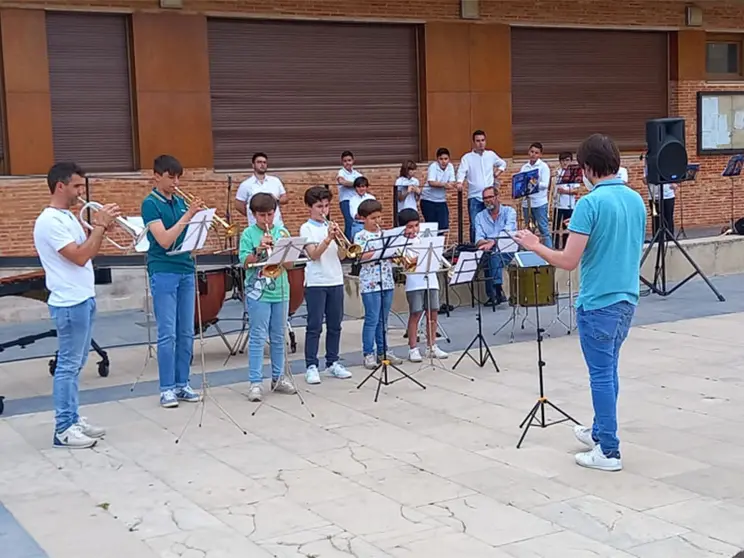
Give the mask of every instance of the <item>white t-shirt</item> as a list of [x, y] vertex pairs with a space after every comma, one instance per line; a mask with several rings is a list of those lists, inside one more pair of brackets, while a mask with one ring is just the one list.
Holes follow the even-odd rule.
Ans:
[[565, 169], [559, 168], [556, 173], [555, 189], [556, 208], [566, 210], [575, 208], [576, 204], [576, 194], [566, 194], [558, 193], [558, 188], [568, 188], [573, 192], [577, 192], [581, 185], [577, 183], [565, 184], [560, 184], [559, 181]]
[[495, 181], [494, 174], [494, 167], [498, 168], [502, 171], [506, 170], [507, 165], [505, 161], [499, 157], [496, 153], [490, 150], [485, 150], [482, 154], [472, 151], [463, 155], [460, 162], [457, 172], [457, 182], [464, 182], [467, 178], [468, 186], [468, 199], [473, 198], [482, 200], [482, 192], [487, 187], [493, 186]]
[[[350, 200], [357, 193], [353, 187], [348, 187], [338, 184], [339, 194], [339, 203]], [[355, 179], [362, 176], [362, 174], [353, 168], [349, 172], [343, 167], [337, 172], [337, 178], [340, 177], [352, 183], [356, 180]]]
[[428, 184], [432, 181], [439, 182], [455, 182], [455, 173], [453, 163], [448, 163], [446, 168], [442, 169], [438, 162], [436, 161], [429, 165], [427, 175], [427, 181], [422, 191], [421, 198], [423, 200], [434, 202], [446, 202], [446, 189], [441, 187], [433, 187]]
[[628, 183], [629, 176], [627, 168], [620, 166], [616, 177], [623, 181], [623, 182]]
[[33, 233], [34, 243], [46, 276], [46, 288], [51, 292], [47, 304], [57, 307], [70, 307], [81, 303], [95, 296], [95, 282], [93, 266], [91, 259], [83, 266], [79, 266], [61, 255], [58, 251], [72, 243], [83, 244], [87, 238], [83, 228], [74, 214], [70, 211], [46, 207], [36, 220]]
[[[250, 209], [250, 200], [253, 195], [257, 193], [267, 193], [272, 194], [278, 201], [279, 197], [286, 194], [286, 190], [280, 179], [274, 176], [266, 175], [261, 183], [254, 175], [242, 182], [239, 187], [236, 193], [236, 200], [246, 202], [246, 210], [249, 226], [254, 224], [255, 220]], [[274, 226], [282, 226], [283, 224], [279, 205], [277, 205], [274, 220]]]
[[350, 214], [352, 217], [352, 219], [356, 219], [357, 212], [359, 207], [363, 201], [370, 199], [376, 199], [372, 194], [366, 193], [362, 196], [358, 195], [355, 190], [353, 197], [349, 200], [349, 204]]
[[[675, 191], [673, 188], [671, 183], [665, 183], [662, 190], [663, 192], [663, 199], [672, 199], [676, 197]], [[649, 189], [648, 196], [649, 200], [659, 200], [659, 185], [655, 184], [648, 184], [648, 191]], [[644, 178], [648, 177], [647, 176], [647, 168], [648, 167], [644, 166]]]
[[549, 166], [541, 159], [537, 159], [534, 165], [528, 162], [523, 165], [520, 172], [525, 172], [531, 170], [538, 169], [539, 173], [539, 188], [537, 192], [524, 198], [522, 202], [522, 207], [525, 208], [529, 207], [534, 208], [542, 207], [548, 203], [548, 192], [551, 174]]
[[[308, 260], [305, 269], [305, 287], [325, 287], [343, 285], [344, 281], [343, 269], [338, 256], [338, 246], [335, 241], [330, 243], [321, 256], [319, 260]], [[327, 238], [329, 225], [312, 220], [309, 220], [300, 227], [300, 237], [306, 237], [309, 244], [319, 244]]]
[[[410, 178], [403, 177], [399, 177], [396, 181], [395, 185], [399, 193], [405, 191], [410, 186], [418, 187], [419, 183], [418, 179], [414, 177]], [[398, 203], [398, 210], [399, 212], [405, 209], [409, 209], [418, 210], [416, 195], [413, 193], [409, 193], [403, 201]]]
[[[436, 272], [425, 273], [409, 274], [406, 277], [406, 292], [427, 289], [427, 276], [428, 278], [428, 288], [431, 290], [439, 289], [439, 284]], [[420, 261], [428, 257], [428, 253], [427, 249], [429, 245], [424, 238], [418, 236], [411, 240], [408, 246], [410, 249], [409, 254], [415, 256]], [[432, 266], [439, 265], [436, 255], [432, 254]]]

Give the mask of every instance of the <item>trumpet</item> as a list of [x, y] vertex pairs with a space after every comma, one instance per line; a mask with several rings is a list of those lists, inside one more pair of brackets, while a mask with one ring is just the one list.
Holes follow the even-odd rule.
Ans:
[[[146, 236], [148, 229], [147, 227], [142, 228], [132, 224], [123, 217], [116, 217], [116, 224], [132, 237], [132, 243], [128, 246], [122, 246], [113, 240], [107, 237], [107, 240], [118, 249], [128, 252], [139, 244]], [[79, 214], [79, 220], [86, 229], [93, 230], [94, 226], [84, 219], [84, 213], [89, 209], [93, 211], [100, 211], [103, 205], [97, 202], [91, 201], [87, 201], [81, 197], [76, 198], [83, 204]]]
[[[268, 264], [263, 267], [260, 273], [264, 277], [271, 279], [277, 279], [283, 271], [283, 266], [280, 264]], [[282, 228], [279, 235], [284, 239], [290, 235]], [[270, 246], [265, 253], [265, 258], [268, 259], [271, 255], [273, 250]], [[265, 234], [270, 236], [270, 225], [266, 224]]]
[[399, 249], [395, 256], [391, 259], [393, 263], [402, 267], [404, 271], [410, 273], [415, 272], [418, 264], [416, 257], [410, 255], [406, 249]]
[[352, 243], [338, 226], [335, 222], [329, 221], [326, 215], [323, 215], [325, 223], [330, 227], [332, 226], [336, 226], [338, 232], [335, 234], [334, 239], [340, 249], [344, 251], [346, 255], [354, 259], [359, 258], [363, 252], [362, 246]]
[[[230, 224], [224, 219], [216, 215], [213, 218], [215, 223], [216, 222], [224, 228], [227, 236], [232, 236], [237, 234], [238, 230], [237, 224]], [[183, 191], [180, 188], [176, 187], [175, 188], [176, 193], [183, 198], [188, 206], [194, 202], [195, 198], [192, 194], [187, 193]]]

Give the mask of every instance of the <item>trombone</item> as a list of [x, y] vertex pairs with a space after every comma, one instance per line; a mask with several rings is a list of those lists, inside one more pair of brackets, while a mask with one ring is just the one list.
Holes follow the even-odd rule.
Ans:
[[[216, 215], [213, 218], [215, 223], [216, 222], [224, 228], [227, 236], [233, 236], [237, 234], [238, 230], [237, 224], [230, 224], [224, 219]], [[179, 188], [175, 186], [175, 192], [182, 197], [186, 201], [187, 207], [194, 202], [195, 198], [192, 194], [187, 193], [183, 191]]]
[[325, 223], [330, 227], [335, 226], [338, 232], [334, 235], [334, 239], [340, 249], [344, 251], [349, 258], [357, 259], [363, 254], [363, 248], [359, 245], [351, 242], [336, 223], [329, 220], [326, 215], [323, 215]]
[[[118, 249], [127, 252], [136, 247], [146, 236], [148, 231], [148, 227], [142, 228], [131, 223], [121, 216], [116, 218], [116, 223], [128, 234], [133, 238], [132, 243], [128, 246], [122, 246], [107, 236], [107, 240]], [[95, 227], [85, 220], [84, 213], [89, 209], [95, 212], [100, 211], [103, 205], [94, 201], [88, 201], [80, 196], [76, 199], [83, 204], [79, 214], [79, 219], [83, 226], [92, 231]]]

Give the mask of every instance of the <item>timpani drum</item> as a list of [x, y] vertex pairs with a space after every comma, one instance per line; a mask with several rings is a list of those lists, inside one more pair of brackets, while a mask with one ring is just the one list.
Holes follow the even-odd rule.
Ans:
[[[228, 289], [228, 284], [232, 282], [231, 268], [221, 268], [209, 269], [197, 272], [197, 295], [198, 299], [197, 303], [201, 305], [201, 326], [204, 331], [211, 325], [217, 322], [219, 313], [224, 305], [226, 293]], [[198, 334], [199, 328], [199, 308], [197, 307], [194, 314], [195, 330]]]
[[509, 306], [527, 307], [550, 306], [555, 305], [556, 299], [555, 267], [551, 266], [532, 267], [522, 268], [514, 266], [508, 266], [509, 280]]
[[298, 309], [304, 300], [304, 287], [305, 271], [304, 267], [295, 267], [287, 271], [290, 295], [289, 298], [289, 315], [292, 316]]

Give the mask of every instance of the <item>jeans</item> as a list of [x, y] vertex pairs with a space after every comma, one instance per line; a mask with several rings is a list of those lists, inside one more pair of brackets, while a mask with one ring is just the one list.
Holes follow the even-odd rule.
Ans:
[[248, 356], [249, 364], [249, 383], [260, 383], [263, 378], [263, 367], [264, 349], [267, 338], [270, 344], [270, 357], [272, 373], [272, 379], [277, 380], [283, 371], [285, 363], [285, 345], [284, 332], [288, 317], [288, 301], [268, 302], [246, 298], [246, 308], [250, 317], [249, 328]]
[[619, 440], [617, 436], [617, 404], [619, 389], [618, 364], [621, 346], [627, 337], [635, 310], [635, 306], [628, 302], [622, 301], [600, 309], [587, 311], [582, 308], [577, 308], [577, 323], [582, 351], [588, 368], [594, 413], [592, 432], [593, 439], [598, 442], [607, 457], [619, 457]]
[[445, 230], [449, 230], [449, 209], [446, 202], [435, 202], [423, 199], [420, 201], [421, 209], [425, 222], [436, 222], [440, 231]]
[[548, 209], [548, 204], [540, 207], [533, 207], [529, 208], [523, 207], [523, 215], [525, 223], [529, 222], [530, 213], [538, 228], [541, 239], [544, 245], [550, 248], [553, 246], [549, 228]]
[[468, 209], [470, 238], [470, 242], [473, 243], [475, 242], [475, 219], [476, 215], [485, 209], [485, 204], [481, 199], [473, 198], [468, 198]]
[[195, 325], [195, 278], [193, 274], [156, 272], [151, 276], [150, 281], [153, 308], [157, 326], [157, 356], [160, 388], [161, 392], [182, 388], [188, 385], [193, 348]]
[[376, 344], [377, 355], [381, 355], [387, 351], [386, 332], [387, 328], [388, 316], [392, 305], [394, 290], [389, 288], [388, 290], [365, 293], [361, 294], [365, 312], [362, 333], [362, 348], [364, 356], [374, 354]]
[[491, 299], [495, 298], [496, 290], [495, 286], [501, 286], [503, 283], [503, 270], [505, 266], [509, 265], [514, 257], [514, 253], [501, 253], [497, 252], [491, 254], [486, 264], [485, 271], [488, 277], [492, 279], [485, 282], [485, 286], [487, 297]]
[[306, 367], [319, 366], [318, 355], [319, 343], [324, 317], [326, 321], [326, 367], [329, 367], [339, 360], [339, 354], [341, 327], [344, 311], [344, 285], [323, 287], [305, 287], [305, 297], [307, 308], [307, 323], [305, 345], [305, 361]]
[[350, 204], [349, 200], [340, 202], [339, 206], [344, 219], [344, 233], [348, 239], [353, 240], [352, 229], [353, 217], [350, 213]]
[[351, 226], [351, 235], [346, 237], [348, 238], [353, 242], [356, 234], [364, 229], [364, 223], [360, 221], [353, 220]]
[[49, 306], [50, 315], [55, 324], [58, 340], [58, 348], [57, 359], [53, 382], [53, 397], [55, 409], [55, 432], [60, 434], [79, 421], [79, 375], [87, 360], [90, 351], [92, 335], [92, 328], [96, 311], [96, 303], [94, 298], [89, 298], [83, 302], [70, 307], [61, 307]]

